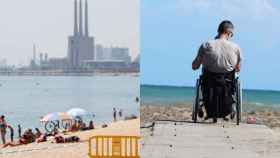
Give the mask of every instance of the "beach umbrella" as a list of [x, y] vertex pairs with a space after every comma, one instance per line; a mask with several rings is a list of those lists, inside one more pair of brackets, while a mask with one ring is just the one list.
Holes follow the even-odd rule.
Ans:
[[67, 114], [74, 118], [84, 116], [89, 114], [86, 110], [79, 108], [73, 108], [69, 110], [68, 109]]
[[53, 112], [55, 113], [50, 113], [44, 116], [40, 121], [43, 122], [55, 121], [62, 120], [71, 120], [71, 115], [70, 117], [67, 113], [61, 112]]

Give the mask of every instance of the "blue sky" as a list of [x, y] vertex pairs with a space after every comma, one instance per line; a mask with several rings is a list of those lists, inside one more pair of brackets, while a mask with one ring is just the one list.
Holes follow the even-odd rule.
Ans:
[[280, 16], [280, 1], [274, 0], [205, 0], [141, 0], [141, 84], [169, 85], [186, 86], [193, 86], [195, 81], [199, 74], [199, 71], [195, 72], [191, 71], [191, 65], [193, 58], [197, 55], [197, 50], [201, 43], [209, 39], [213, 39], [216, 34], [217, 27], [220, 22], [225, 19], [231, 20], [235, 26], [235, 35], [232, 40], [240, 45], [244, 59], [242, 65], [241, 76], [244, 88], [253, 89], [261, 89], [280, 90]]

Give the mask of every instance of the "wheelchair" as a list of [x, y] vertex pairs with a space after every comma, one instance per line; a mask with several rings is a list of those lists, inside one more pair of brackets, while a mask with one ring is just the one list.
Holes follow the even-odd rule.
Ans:
[[[229, 84], [231, 84], [232, 90], [231, 92], [230, 90], [231, 96], [233, 101], [231, 107], [232, 111], [230, 115], [231, 117], [231, 119], [236, 119], [236, 123], [238, 126], [241, 120], [242, 106], [242, 91], [241, 84], [239, 78], [239, 77], [233, 70], [233, 76]], [[199, 115], [199, 113], [206, 104], [206, 99], [202, 96], [204, 96], [203, 93], [205, 84], [205, 80], [204, 76], [205, 70], [202, 70], [202, 73], [199, 78], [196, 82], [195, 93], [195, 98], [192, 110], [192, 119], [194, 123], [197, 123], [198, 119], [198, 117], [204, 117]], [[218, 111], [217, 109], [216, 114], [211, 114], [215, 117], [212, 117], [214, 122], [216, 122], [218, 118], [222, 118], [218, 116], [219, 110]], [[219, 109], [219, 104], [214, 108]], [[203, 111], [202, 114], [203, 116]]]

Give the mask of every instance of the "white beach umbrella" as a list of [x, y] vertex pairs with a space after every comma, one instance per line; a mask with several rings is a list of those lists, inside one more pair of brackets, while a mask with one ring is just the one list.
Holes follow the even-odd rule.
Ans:
[[79, 108], [73, 108], [67, 111], [68, 116], [69, 115], [73, 117], [73, 118], [78, 117], [84, 116], [89, 114], [86, 110]]

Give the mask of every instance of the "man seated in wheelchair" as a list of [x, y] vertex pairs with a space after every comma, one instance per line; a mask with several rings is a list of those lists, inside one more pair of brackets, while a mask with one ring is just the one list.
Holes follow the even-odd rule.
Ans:
[[[234, 86], [233, 81], [235, 77], [235, 73], [240, 71], [241, 53], [240, 47], [229, 39], [233, 37], [233, 32], [234, 26], [230, 21], [226, 20], [221, 22], [218, 28], [218, 34], [214, 40], [207, 41], [200, 46], [198, 53], [192, 64], [192, 69], [195, 70], [199, 69], [202, 64], [202, 71], [201, 82], [203, 103], [206, 113], [206, 119], [213, 118], [213, 122], [217, 122], [217, 118], [223, 118], [227, 120], [227, 116], [234, 113], [233, 107], [232, 106], [234, 101], [232, 96], [234, 92]], [[200, 115], [204, 114], [200, 108]]]

